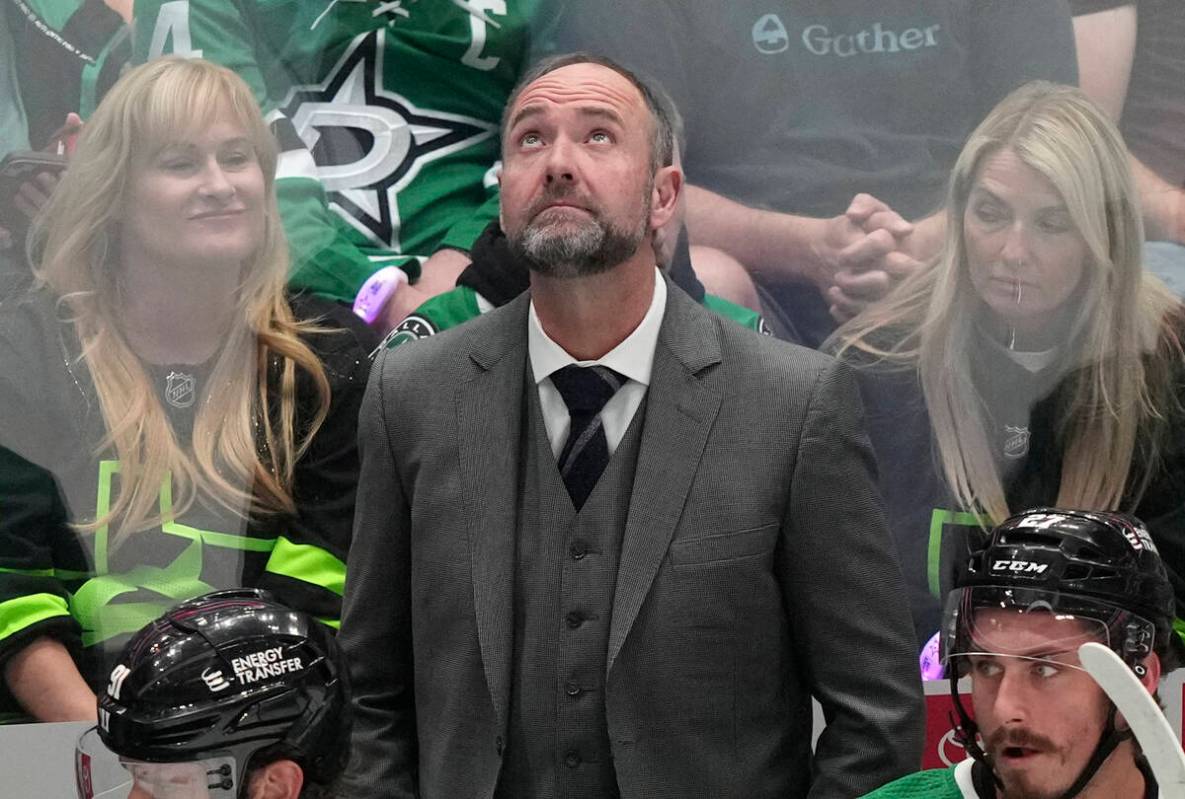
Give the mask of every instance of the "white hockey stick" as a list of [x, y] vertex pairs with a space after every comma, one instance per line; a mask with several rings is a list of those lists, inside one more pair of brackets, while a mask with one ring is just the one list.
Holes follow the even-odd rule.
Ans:
[[1079, 657], [1084, 668], [1106, 693], [1129, 724], [1157, 781], [1162, 799], [1185, 799], [1185, 752], [1164, 715], [1151, 694], [1127, 665], [1110, 649], [1098, 643], [1090, 642], [1079, 647]]

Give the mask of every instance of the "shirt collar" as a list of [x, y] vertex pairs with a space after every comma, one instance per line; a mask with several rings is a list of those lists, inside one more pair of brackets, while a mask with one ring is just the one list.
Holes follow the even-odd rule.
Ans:
[[648, 386], [667, 296], [666, 282], [656, 269], [654, 273], [655, 283], [651, 304], [639, 325], [619, 344], [598, 360], [577, 361], [543, 331], [532, 300], [529, 311], [528, 334], [528, 352], [535, 380], [538, 384], [560, 369], [571, 364], [582, 366], [601, 365], [611, 368], [629, 379]]

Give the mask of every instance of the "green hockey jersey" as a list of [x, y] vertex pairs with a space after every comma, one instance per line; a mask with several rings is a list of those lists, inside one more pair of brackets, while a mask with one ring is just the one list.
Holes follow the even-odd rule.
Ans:
[[505, 101], [524, 66], [529, 46], [528, 18], [538, 0], [137, 0], [134, 51], [137, 61], [169, 53], [201, 57], [230, 67], [247, 81], [276, 132], [282, 152], [276, 190], [293, 255], [293, 285], [350, 303], [367, 277], [381, 267], [397, 263], [415, 277], [421, 261], [443, 246], [466, 250], [483, 227], [497, 216], [497, 187], [493, 169], [499, 156], [498, 124]]
[[866, 795], [864, 799], [980, 799], [972, 783], [972, 768], [974, 761], [967, 759], [948, 769], [935, 769], [918, 772], [896, 780]]

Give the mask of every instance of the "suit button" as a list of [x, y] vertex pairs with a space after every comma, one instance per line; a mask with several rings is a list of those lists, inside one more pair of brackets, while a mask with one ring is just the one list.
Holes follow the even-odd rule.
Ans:
[[565, 686], [565, 693], [571, 697], [575, 697], [583, 693], [581, 688], [576, 682], [568, 682]]
[[567, 626], [571, 629], [575, 629], [581, 626], [585, 618], [578, 612], [573, 611], [568, 613], [565, 618]]
[[576, 750], [570, 750], [565, 754], [564, 763], [570, 768], [577, 768], [581, 763], [581, 758], [579, 754]]
[[496, 752], [499, 757], [502, 756], [504, 749], [504, 743], [502, 737], [498, 736], [495, 741], [495, 746]]
[[585, 557], [588, 552], [587, 544], [582, 541], [577, 541], [570, 544], [569, 553], [572, 559], [579, 560]]

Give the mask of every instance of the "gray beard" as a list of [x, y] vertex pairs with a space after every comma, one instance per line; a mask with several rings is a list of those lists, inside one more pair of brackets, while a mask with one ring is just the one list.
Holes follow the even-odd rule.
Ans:
[[531, 222], [513, 235], [507, 234], [512, 253], [525, 261], [531, 270], [545, 276], [560, 278], [575, 278], [603, 273], [632, 257], [637, 251], [645, 236], [650, 207], [647, 201], [638, 225], [630, 231], [605, 222], [598, 218], [588, 219], [576, 225]]

